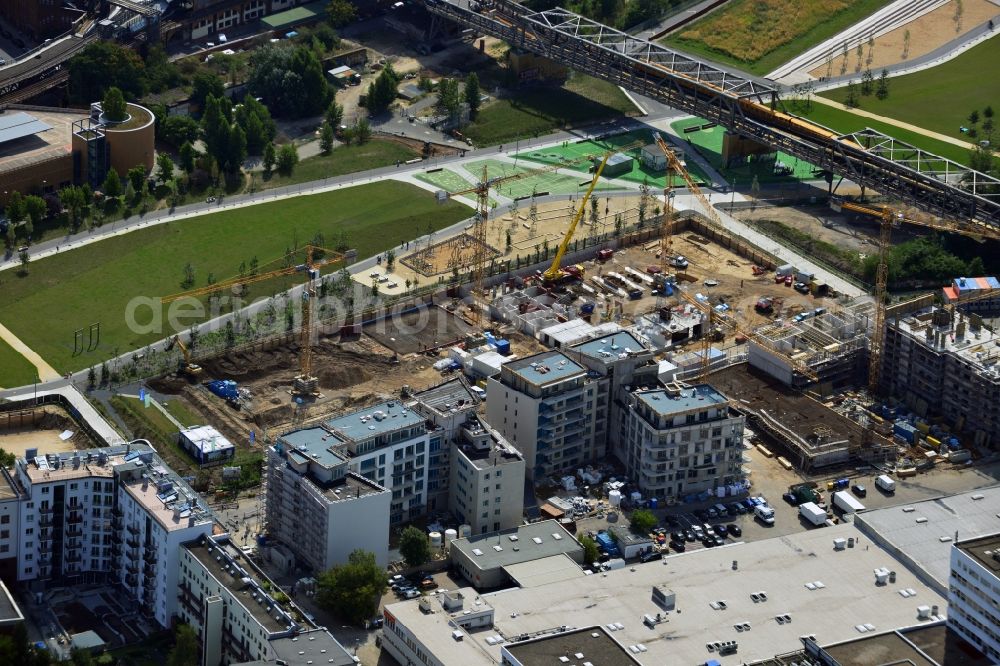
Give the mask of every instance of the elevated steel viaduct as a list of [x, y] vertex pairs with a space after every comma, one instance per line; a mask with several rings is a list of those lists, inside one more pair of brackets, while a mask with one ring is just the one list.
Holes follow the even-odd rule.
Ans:
[[423, 0], [429, 12], [505, 41], [513, 47], [531, 52], [723, 126], [730, 131], [789, 154], [823, 169], [947, 220], [940, 228], [961, 228], [965, 234], [988, 226], [992, 232], [1000, 225], [1000, 180], [869, 129], [845, 136], [781, 110], [779, 91], [770, 82], [713, 66], [559, 8], [537, 13], [509, 0]]

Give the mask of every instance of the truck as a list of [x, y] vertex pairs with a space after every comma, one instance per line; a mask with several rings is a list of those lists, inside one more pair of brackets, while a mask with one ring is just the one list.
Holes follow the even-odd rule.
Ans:
[[827, 519], [827, 513], [813, 502], [806, 502], [799, 505], [799, 514], [814, 526], [821, 526], [825, 524]]
[[842, 491], [833, 492], [833, 504], [846, 514], [851, 514], [864, 510], [866, 507], [847, 491]]
[[762, 523], [769, 526], [774, 525], [775, 521], [773, 508], [770, 507], [765, 504], [755, 506], [754, 511], [754, 516]]
[[815, 490], [816, 486], [815, 482], [807, 482], [805, 483], [797, 484], [790, 487], [789, 492], [796, 498], [796, 504], [801, 504], [807, 502], [819, 503], [823, 497]]
[[895, 481], [888, 476], [883, 474], [875, 478], [875, 486], [887, 494], [893, 494], [895, 491]]

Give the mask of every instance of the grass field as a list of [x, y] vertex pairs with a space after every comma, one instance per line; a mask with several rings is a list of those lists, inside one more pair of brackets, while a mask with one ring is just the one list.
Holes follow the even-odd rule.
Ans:
[[673, 122], [670, 126], [686, 140], [694, 145], [700, 154], [715, 168], [736, 186], [749, 185], [756, 175], [759, 183], [791, 182], [797, 180], [807, 180], [815, 178], [813, 166], [784, 153], [777, 153], [776, 161], [786, 166], [791, 171], [786, 175], [779, 175], [775, 173], [772, 165], [767, 162], [752, 162], [739, 167], [725, 167], [722, 158], [722, 147], [725, 130], [720, 127], [684, 133], [684, 129], [703, 124], [707, 121], [695, 117]]
[[675, 47], [691, 54], [734, 65], [758, 75], [763, 75], [887, 5], [890, 0], [734, 0], [678, 33], [663, 41], [666, 46]]
[[562, 127], [586, 124], [636, 111], [635, 107], [619, 88], [610, 83], [579, 74], [574, 73], [561, 88], [546, 88], [536, 87], [519, 90], [512, 97], [493, 101], [481, 109], [476, 120], [462, 131], [477, 146], [488, 146], [542, 135]]
[[[624, 133], [608, 137], [602, 140], [583, 140], [517, 154], [520, 158], [545, 164], [556, 164], [570, 160], [580, 160], [571, 168], [582, 173], [587, 173], [592, 164], [584, 159], [589, 156], [602, 155], [605, 151], [619, 149], [640, 142], [645, 145], [653, 142], [651, 131], [637, 131]], [[641, 161], [641, 146], [628, 150], [629, 154], [635, 158], [630, 172], [608, 179], [608, 182], [625, 181], [639, 184], [646, 182], [652, 188], [657, 190], [664, 189], [666, 182], [666, 172], [646, 168]], [[694, 165], [688, 164], [689, 171], [697, 182], [704, 183], [708, 180]], [[674, 175], [674, 185], [680, 187], [686, 186], [682, 176]]]
[[37, 381], [38, 377], [36, 368], [4, 341], [0, 339], [0, 388], [9, 388], [27, 385]]
[[793, 105], [790, 110], [797, 115], [803, 116], [838, 132], [847, 133], [860, 130], [869, 127], [943, 157], [965, 164], [969, 162], [969, 149], [925, 136], [925, 135], [898, 127], [894, 125], [854, 114], [849, 111], [814, 102], [808, 111], [799, 106]]
[[[882, 101], [874, 95], [860, 97], [860, 109], [893, 118], [964, 140], [971, 140], [968, 136], [960, 132], [959, 128], [970, 124], [967, 118], [973, 110], [981, 111], [991, 104], [1000, 113], [1000, 77], [984, 74], [995, 70], [1000, 60], [1000, 39], [989, 39], [946, 63], [912, 74], [889, 79], [889, 95]], [[846, 98], [846, 87], [823, 92], [823, 96], [843, 103]]]
[[[238, 275], [239, 265], [258, 256], [262, 272], [270, 268], [266, 264], [283, 256], [287, 248], [306, 244], [320, 231], [331, 245], [342, 234], [362, 259], [424, 233], [428, 225], [438, 230], [470, 215], [469, 208], [453, 201], [438, 205], [432, 194], [407, 184], [386, 180], [379, 183], [242, 208], [160, 225], [123, 235], [30, 263], [30, 273], [22, 278], [9, 271], [0, 274], [0, 320], [59, 371], [78, 370], [164, 337], [169, 331], [135, 334], [126, 326], [125, 309], [132, 297], [154, 298], [180, 292], [186, 263], [192, 264], [196, 287], [205, 285], [210, 272], [219, 280]], [[73, 355], [74, 331], [96, 322], [101, 324], [100, 346], [95, 352]], [[265, 296], [287, 287], [289, 283], [274, 280], [253, 286], [254, 296]], [[148, 308], [140, 320], [148, 321]]]
[[397, 142], [374, 139], [362, 145], [343, 145], [336, 148], [328, 155], [320, 155], [307, 158], [298, 163], [290, 176], [282, 176], [275, 173], [268, 179], [263, 179], [259, 174], [256, 179], [258, 189], [274, 188], [292, 184], [318, 180], [396, 164], [421, 156], [418, 152]]
[[451, 193], [466, 189], [474, 185], [474, 182], [467, 179], [452, 169], [439, 169], [434, 171], [415, 174], [414, 178], [433, 185]]
[[187, 427], [201, 425], [204, 419], [200, 418], [192, 412], [181, 402], [175, 398], [161, 403], [164, 408], [179, 422]]

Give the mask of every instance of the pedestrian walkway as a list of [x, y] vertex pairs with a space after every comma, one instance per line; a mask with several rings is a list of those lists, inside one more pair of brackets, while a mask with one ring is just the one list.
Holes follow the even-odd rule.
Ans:
[[23, 342], [12, 332], [0, 323], [0, 339], [2, 339], [27, 360], [35, 366], [40, 382], [46, 382], [58, 379], [62, 376], [34, 351]]
[[975, 144], [968, 142], [899, 120], [855, 108], [850, 108], [843, 104], [820, 96], [814, 96], [812, 100], [832, 107], [847, 111], [856, 115], [872, 119], [920, 134], [927, 137], [972, 150], [976, 148]]

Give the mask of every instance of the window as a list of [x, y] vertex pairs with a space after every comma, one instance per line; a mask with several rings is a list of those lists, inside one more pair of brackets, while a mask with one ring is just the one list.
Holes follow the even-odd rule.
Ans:
[[501, 477], [502, 473], [502, 470], [498, 470], [494, 473], [497, 478]]
[[0, 531], [0, 538], [6, 539], [9, 538], [9, 530], [4, 530]]
[[10, 516], [5, 514], [6, 515], [0, 516], [0, 524], [9, 524], [10, 520]]
[[25, 534], [27, 535], [31, 535], [34, 533], [34, 529], [32, 528], [28, 528], [25, 530]]

